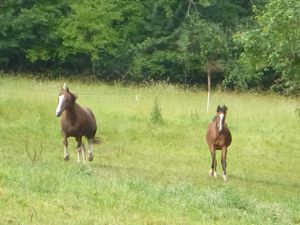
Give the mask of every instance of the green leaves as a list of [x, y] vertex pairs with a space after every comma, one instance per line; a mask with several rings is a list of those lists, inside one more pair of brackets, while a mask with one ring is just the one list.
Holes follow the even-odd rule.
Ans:
[[0, 67], [5, 68], [11, 64], [16, 68], [19, 66], [24, 66], [39, 61], [53, 61], [57, 59], [57, 47], [59, 43], [59, 38], [55, 32], [56, 27], [58, 23], [57, 19], [63, 15], [66, 6], [64, 2], [62, 3], [54, 1], [50, 2], [26, 1], [7, 1], [4, 8], [0, 8], [0, 16]]
[[101, 49], [105, 49], [106, 51], [113, 52], [109, 45], [112, 45], [118, 41], [118, 37], [117, 33], [113, 28], [113, 23], [118, 23], [121, 19], [121, 15], [116, 9], [117, 6], [108, 1], [99, 1], [85, 1], [82, 3], [75, 3], [71, 5], [72, 14], [63, 20], [61, 24], [59, 29], [62, 35], [63, 41], [64, 46], [70, 47], [76, 51], [83, 51], [89, 52], [93, 61], [99, 57]]
[[213, 83], [220, 82], [226, 77], [224, 84], [235, 87], [240, 84], [245, 88], [259, 87], [270, 88], [274, 85], [273, 91], [282, 89], [296, 90], [298, 74], [300, 67], [300, 44], [299, 40], [300, 30], [300, 3], [296, 0], [277, 0], [271, 1], [263, 8], [265, 0], [256, 0], [257, 5], [253, 7], [256, 17], [254, 18], [251, 9], [252, 5], [247, 1], [230, 0], [226, 1], [202, 0], [181, 1], [173, 0], [152, 0], [146, 1], [138, 0], [134, 1], [128, 0], [86, 0], [80, 1], [60, 0], [20, 0], [16, 1], [6, 0], [4, 4], [0, 4], [0, 70], [45, 71], [50, 71], [58, 74], [67, 73], [93, 74], [99, 78], [107, 80], [145, 81], [150, 80], [163, 80], [169, 82], [192, 84], [205, 82], [208, 69], [211, 73], [219, 75]]
[[116, 61], [121, 58], [128, 56], [128, 51], [130, 51], [130, 40], [137, 31], [136, 30], [140, 25], [141, 6], [137, 3], [128, 4], [130, 3], [127, 1], [116, 1], [112, 0], [108, 1], [94, 0], [86, 0], [83, 2], [76, 2], [71, 4], [71, 14], [67, 17], [63, 18], [61, 23], [58, 29], [63, 41], [62, 42], [64, 49], [60, 54], [64, 60], [72, 55], [81, 53], [87, 55], [93, 66], [102, 71], [109, 68], [111, 66], [117, 66]]
[[256, 10], [257, 14], [256, 18], [257, 24], [257, 28], [236, 35], [235, 38], [236, 42], [242, 46], [245, 52], [241, 56], [241, 60], [251, 62], [257, 71], [270, 67], [280, 74], [282, 78], [290, 80], [299, 79], [298, 74], [300, 67], [300, 44], [299, 40], [300, 30], [300, 2], [296, 0], [275, 0], [269, 2], [266, 7], [265, 10], [261, 11]]

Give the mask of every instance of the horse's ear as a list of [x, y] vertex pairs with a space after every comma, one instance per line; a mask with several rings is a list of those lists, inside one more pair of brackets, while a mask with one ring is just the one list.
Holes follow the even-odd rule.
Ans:
[[69, 91], [67, 86], [66, 83], [64, 83], [63, 88], [64, 90]]
[[223, 105], [222, 107], [225, 113], [226, 113], [228, 108], [227, 109], [226, 105]]
[[220, 105], [218, 105], [216, 112], [219, 112], [221, 109]]

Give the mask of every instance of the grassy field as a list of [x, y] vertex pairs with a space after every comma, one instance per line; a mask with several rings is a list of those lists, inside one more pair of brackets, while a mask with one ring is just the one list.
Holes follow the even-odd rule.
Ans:
[[[118, 84], [109, 86], [99, 83], [95, 84], [72, 81], [67, 82], [71, 91], [78, 95], [78, 103], [84, 106], [89, 106], [95, 113], [99, 129], [98, 134], [102, 143], [94, 147], [94, 161], [85, 165], [77, 163], [75, 140], [70, 140], [70, 149], [71, 159], [67, 163], [63, 159], [63, 146], [60, 131], [60, 120], [54, 116], [58, 93], [64, 81], [43, 81], [31, 79], [2, 76], [0, 82], [0, 224], [129, 224], [265, 224], [300, 224], [300, 117], [296, 115], [295, 110], [300, 104], [300, 100], [273, 95], [224, 93], [218, 92], [213, 94], [210, 113], [206, 114], [206, 93], [201, 91], [188, 91], [172, 86], [159, 85], [148, 87], [124, 87]], [[208, 176], [210, 164], [210, 155], [205, 140], [206, 128], [215, 113], [215, 109], [218, 104], [226, 104], [229, 108], [226, 121], [232, 132], [233, 142], [228, 151], [228, 171], [229, 181], [225, 183], [221, 177], [215, 179]], [[156, 96], [162, 115], [162, 122], [156, 124], [150, 120]], [[220, 161], [217, 168], [221, 172]], [[218, 162], [221, 155], [218, 151]]]

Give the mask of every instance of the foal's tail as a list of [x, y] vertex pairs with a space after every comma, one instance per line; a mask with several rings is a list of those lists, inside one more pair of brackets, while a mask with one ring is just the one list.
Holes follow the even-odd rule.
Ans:
[[101, 138], [99, 137], [95, 137], [91, 140], [93, 140], [93, 144], [101, 144], [102, 142]]
[[84, 137], [89, 141], [90, 140], [94, 141], [91, 143], [96, 144], [101, 144], [102, 142], [101, 138], [99, 137], [95, 137], [91, 138], [87, 136]]

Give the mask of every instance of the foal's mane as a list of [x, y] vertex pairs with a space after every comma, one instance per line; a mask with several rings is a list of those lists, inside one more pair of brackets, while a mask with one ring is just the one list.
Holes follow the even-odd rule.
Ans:
[[76, 95], [71, 92], [69, 92], [69, 93], [71, 97], [71, 99], [74, 103], [76, 101], [77, 97], [77, 95]]
[[68, 88], [67, 89], [66, 91], [70, 96], [72, 104], [73, 102], [74, 104], [77, 98], [77, 95], [73, 94], [75, 93], [70, 92]]

